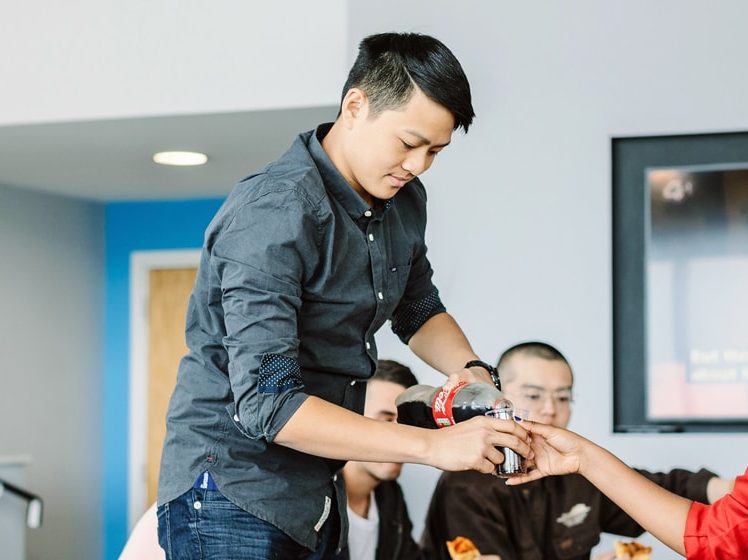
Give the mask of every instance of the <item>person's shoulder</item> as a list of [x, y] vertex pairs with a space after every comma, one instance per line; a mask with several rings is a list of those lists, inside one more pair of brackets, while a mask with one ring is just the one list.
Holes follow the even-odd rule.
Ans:
[[415, 178], [400, 189], [393, 199], [394, 211], [401, 221], [415, 227], [419, 231], [423, 231], [426, 225], [427, 215], [427, 202], [426, 191], [419, 178]]
[[324, 182], [317, 166], [308, 149], [309, 133], [304, 133], [297, 138], [286, 153], [266, 167], [266, 183], [276, 189], [291, 189], [311, 202], [316, 205], [327, 196]]
[[718, 474], [708, 469], [703, 467], [696, 471], [676, 467], [666, 471], [654, 471], [638, 467], [632, 467], [635, 471], [649, 479], [654, 481], [661, 485], [664, 483], [659, 481], [670, 481], [671, 485], [675, 481], [693, 481], [702, 482], [705, 486], [711, 478], [718, 477]]
[[420, 209], [426, 205], [427, 201], [427, 194], [424, 186], [420, 179], [416, 177], [409, 182], [397, 193], [396, 198], [398, 205], [402, 206], [405, 204], [414, 206]]
[[309, 133], [302, 133], [294, 141], [286, 152], [277, 159], [269, 163], [262, 169], [243, 178], [233, 189], [230, 198], [235, 198], [235, 204], [240, 205], [253, 202], [268, 196], [279, 196], [296, 198], [314, 207], [318, 206], [322, 200], [326, 198], [326, 191], [322, 178], [316, 165], [307, 148], [308, 137]]
[[409, 192], [413, 197], [415, 197], [425, 202], [427, 198], [427, 195], [425, 187], [422, 182], [417, 176], [408, 183], [408, 187], [405, 192]]

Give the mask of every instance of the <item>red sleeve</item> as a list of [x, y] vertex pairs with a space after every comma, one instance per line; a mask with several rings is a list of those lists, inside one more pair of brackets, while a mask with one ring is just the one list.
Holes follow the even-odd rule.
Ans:
[[695, 501], [689, 510], [684, 535], [684, 543], [687, 559], [692, 560], [717, 560], [741, 558], [748, 548], [748, 468], [745, 473], [736, 479], [734, 490], [710, 506]]

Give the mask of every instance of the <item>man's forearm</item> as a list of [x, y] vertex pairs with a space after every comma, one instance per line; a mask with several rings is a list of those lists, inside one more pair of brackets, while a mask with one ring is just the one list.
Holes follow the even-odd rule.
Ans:
[[333, 459], [385, 462], [407, 462], [431, 465], [443, 470], [455, 471], [472, 469], [490, 473], [504, 458], [498, 448], [510, 447], [525, 457], [531, 452], [526, 431], [513, 420], [499, 420], [479, 417], [438, 430], [432, 430], [370, 419], [313, 396], [309, 396], [289, 419], [273, 441], [278, 444], [306, 453]]
[[421, 359], [435, 369], [448, 375], [460, 371], [468, 361], [478, 358], [471, 347], [462, 330], [452, 316], [445, 312], [433, 316], [412, 336], [408, 344], [411, 350]]
[[361, 461], [378, 461], [423, 463], [428, 455], [428, 434], [422, 429], [392, 423], [373, 420], [310, 395], [304, 402], [277, 435], [274, 442], [305, 453], [333, 459]]

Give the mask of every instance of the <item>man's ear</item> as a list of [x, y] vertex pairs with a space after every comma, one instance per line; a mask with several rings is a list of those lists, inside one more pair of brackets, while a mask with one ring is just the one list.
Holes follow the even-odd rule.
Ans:
[[344, 97], [341, 104], [341, 118], [345, 126], [350, 129], [356, 121], [367, 118], [368, 113], [368, 99], [364, 91], [358, 88], [350, 88]]

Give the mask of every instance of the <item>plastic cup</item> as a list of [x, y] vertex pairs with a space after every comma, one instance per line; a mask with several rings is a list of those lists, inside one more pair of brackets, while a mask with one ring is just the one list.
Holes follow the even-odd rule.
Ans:
[[[504, 461], [496, 466], [494, 473], [497, 477], [507, 478], [528, 472], [525, 459], [519, 454], [513, 450], [507, 447], [496, 447], [501, 451], [504, 456]], [[487, 411], [484, 415], [494, 418], [507, 420], [507, 419], [516, 421], [512, 409], [501, 408]], [[520, 419], [527, 419], [527, 416], [525, 416]]]

